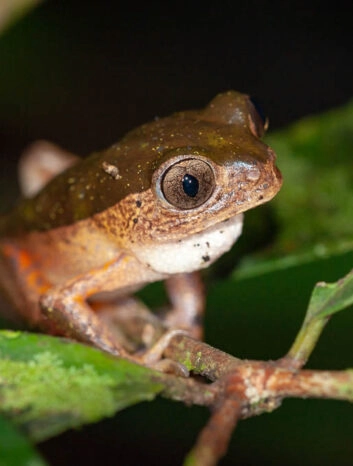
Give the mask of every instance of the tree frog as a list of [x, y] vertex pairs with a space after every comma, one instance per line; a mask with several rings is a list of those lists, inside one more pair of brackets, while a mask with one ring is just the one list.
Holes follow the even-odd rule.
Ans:
[[104, 309], [109, 308], [112, 315], [123, 313], [137, 305], [131, 295], [146, 284], [164, 280], [172, 308], [164, 320], [164, 329], [187, 329], [195, 337], [201, 337], [200, 322], [204, 306], [204, 295], [198, 271], [208, 266], [231, 247], [241, 233], [244, 212], [271, 199], [279, 191], [282, 181], [281, 175], [275, 164], [275, 153], [260, 140], [268, 126], [249, 96], [232, 90], [218, 95], [203, 109], [177, 113], [165, 118], [158, 118], [130, 132], [118, 143], [83, 160], [47, 143], [39, 143], [26, 153], [20, 164], [20, 181], [24, 196], [12, 212], [0, 218], [0, 279], [2, 288], [14, 307], [26, 322], [47, 332], [73, 338], [95, 346], [114, 355], [129, 356], [129, 352], [118, 337]]

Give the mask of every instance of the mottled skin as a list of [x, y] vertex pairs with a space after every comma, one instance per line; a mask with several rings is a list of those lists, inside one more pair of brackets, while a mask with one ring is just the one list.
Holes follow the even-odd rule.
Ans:
[[[235, 236], [228, 241], [234, 242], [241, 229], [241, 213], [271, 199], [281, 187], [281, 176], [275, 165], [275, 154], [259, 139], [266, 128], [248, 96], [232, 91], [217, 96], [204, 110], [182, 112], [146, 124], [130, 132], [118, 143], [77, 163], [75, 156], [62, 166], [73, 165], [52, 179], [33, 197], [25, 199], [8, 215], [0, 219], [0, 270], [2, 287], [19, 313], [30, 323], [47, 331], [75, 338], [117, 355], [127, 355], [121, 344], [91, 304], [91, 300], [114, 299], [117, 309], [123, 308], [127, 296], [147, 283], [165, 279], [174, 313], [165, 321], [171, 328], [188, 328], [194, 336], [200, 336], [199, 318], [204, 306], [203, 289], [196, 270], [207, 266], [231, 246], [208, 244], [225, 231]], [[211, 248], [190, 261], [197, 243], [189, 254], [187, 239], [202, 238], [205, 232], [204, 248]], [[185, 192], [184, 172], [194, 184], [195, 192]], [[42, 185], [55, 174], [44, 175]], [[28, 188], [26, 192], [34, 193], [37, 188]]]

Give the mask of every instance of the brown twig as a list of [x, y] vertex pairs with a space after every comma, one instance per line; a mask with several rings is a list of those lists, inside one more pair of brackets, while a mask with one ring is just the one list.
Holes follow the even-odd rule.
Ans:
[[243, 361], [211, 346], [203, 342], [194, 339], [185, 335], [176, 335], [170, 342], [164, 353], [166, 357], [183, 364], [191, 371], [197, 374], [204, 376], [213, 381], [217, 380], [225, 374], [230, 372], [235, 369], [238, 365], [243, 363]]
[[[213, 381], [212, 385], [190, 380], [189, 391], [187, 395], [183, 390], [189, 390], [184, 380], [178, 390], [178, 399], [191, 403], [206, 405], [211, 407], [213, 413], [208, 423], [200, 434], [195, 446], [186, 459], [185, 466], [214, 466], [225, 453], [232, 433], [239, 419], [246, 418], [272, 411], [280, 406], [283, 399], [288, 397], [307, 398], [326, 398], [353, 401], [353, 370], [337, 371], [298, 370], [290, 358], [283, 358], [277, 361], [243, 361], [233, 357], [204, 343], [183, 335], [177, 335], [171, 341], [165, 353], [168, 358], [187, 365], [190, 370], [197, 374], [206, 376]], [[172, 382], [164, 396], [176, 398]]]
[[164, 388], [162, 394], [163, 397], [183, 402], [188, 405], [195, 405], [211, 407], [214, 405], [219, 392], [219, 390], [217, 386], [201, 383], [191, 378], [186, 378], [165, 374], [158, 374], [156, 377], [156, 381], [162, 381]]
[[216, 409], [205, 427], [201, 432], [194, 447], [187, 457], [184, 463], [185, 466], [212, 466], [216, 465], [219, 459], [224, 456], [227, 450], [230, 438], [240, 416], [241, 404], [237, 399], [229, 398], [223, 401]]
[[353, 370], [335, 371], [302, 370], [296, 373], [289, 371], [276, 371], [268, 381], [267, 388], [281, 398], [295, 397], [304, 398], [323, 398], [349, 401], [353, 402]]

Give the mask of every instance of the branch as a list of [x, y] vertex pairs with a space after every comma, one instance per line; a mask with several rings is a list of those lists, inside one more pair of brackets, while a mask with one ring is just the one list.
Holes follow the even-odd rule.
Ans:
[[274, 373], [272, 377], [268, 382], [268, 388], [282, 398], [294, 397], [303, 398], [321, 398], [343, 400], [353, 402], [353, 370], [350, 369], [342, 371], [326, 371], [304, 370], [294, 373], [287, 371]]
[[[181, 399], [190, 403], [196, 403], [210, 406], [213, 411], [211, 418], [199, 436], [195, 446], [186, 458], [185, 466], [215, 466], [221, 457], [225, 454], [233, 431], [239, 419], [243, 419], [271, 411], [279, 407], [283, 399], [288, 397], [307, 398], [326, 398], [353, 401], [353, 370], [335, 371], [296, 370], [292, 360], [286, 357], [274, 362], [240, 360], [201, 342], [184, 335], [177, 335], [170, 342], [164, 354], [170, 359], [186, 364], [189, 370], [213, 380], [213, 384], [206, 384], [195, 381], [195, 385], [190, 385], [192, 392], [186, 393], [188, 389], [183, 381], [180, 389]], [[321, 332], [320, 328], [316, 331], [311, 333], [312, 337], [307, 344], [306, 348], [310, 348]], [[169, 398], [173, 394], [173, 390], [162, 393]]]
[[205, 376], [212, 381], [217, 380], [224, 375], [232, 371], [241, 364], [243, 364], [243, 361], [211, 346], [198, 340], [196, 340], [186, 335], [176, 335], [170, 342], [164, 353], [166, 357], [185, 365], [188, 370], [200, 375]]
[[215, 411], [205, 427], [201, 432], [195, 445], [186, 458], [183, 466], [212, 466], [216, 465], [218, 461], [227, 451], [228, 445], [232, 434], [240, 417], [241, 404], [238, 400], [230, 398], [225, 400]]

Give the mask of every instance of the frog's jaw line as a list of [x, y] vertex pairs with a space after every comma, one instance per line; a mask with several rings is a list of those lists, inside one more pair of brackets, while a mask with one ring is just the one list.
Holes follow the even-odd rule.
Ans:
[[232, 247], [241, 234], [243, 222], [243, 214], [239, 214], [227, 220], [216, 224], [206, 229], [201, 232], [182, 239], [159, 243], [137, 249], [133, 251], [139, 261], [157, 272], [165, 274], [188, 273], [208, 267], [211, 264]]

